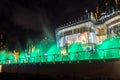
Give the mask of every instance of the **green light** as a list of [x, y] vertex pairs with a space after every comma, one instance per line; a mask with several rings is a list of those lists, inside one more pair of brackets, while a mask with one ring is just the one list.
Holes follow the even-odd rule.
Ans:
[[56, 44], [53, 44], [50, 48], [47, 53], [48, 55], [47, 59], [48, 57], [48, 62], [49, 62], [53, 61], [53, 57], [55, 57], [55, 55], [60, 54], [60, 48], [58, 48]]
[[6, 63], [7, 55], [6, 51], [0, 51], [0, 64], [6, 64], [7, 62]]
[[[79, 59], [81, 59], [85, 57], [85, 53], [81, 52], [83, 51], [82, 45], [79, 43], [74, 43], [70, 45], [70, 48], [68, 52], [70, 53], [70, 60], [76, 60], [78, 56]], [[80, 55], [77, 55], [78, 54]]]
[[[99, 50], [98, 53], [100, 57], [104, 56], [102, 57], [107, 59], [112, 58], [119, 58], [120, 54], [119, 56], [119, 49], [117, 48], [120, 48], [120, 37], [116, 37], [118, 38], [109, 38], [103, 41], [101, 45], [100, 45], [98, 49], [106, 49], [103, 51], [104, 50]], [[115, 50], [115, 48], [116, 48], [116, 49]]]
[[25, 63], [26, 61], [25, 53], [23, 52], [21, 52], [18, 58], [18, 63]]
[[15, 57], [12, 53], [8, 53], [7, 56], [8, 59], [10, 64], [13, 64], [15, 61]]
[[30, 60], [28, 60], [32, 63], [35, 63], [40, 61], [40, 53], [36, 51], [34, 51], [30, 53]]
[[[59, 48], [55, 43], [55, 42], [51, 41], [45, 42], [47, 41], [42, 41], [38, 44], [33, 47], [31, 51], [30, 49], [31, 52], [27, 52], [21, 51], [18, 57], [17, 63], [39, 63], [44, 62], [42, 63], [51, 62], [58, 62], [69, 61], [73, 61], [90, 60], [96, 60], [113, 59], [119, 59], [120, 57], [120, 49], [119, 51], [120, 45], [120, 37], [115, 37], [117, 38], [108, 38], [104, 40], [101, 44], [97, 45], [95, 45], [95, 49], [90, 49], [90, 48], [86, 46], [86, 50], [82, 47], [86, 45], [83, 45], [79, 43], [73, 43], [69, 46], [67, 46], [63, 48]], [[0, 51], [0, 62], [1, 64], [5, 64], [9, 63], [11, 64], [15, 63], [15, 57], [12, 53], [5, 51]]]
[[36, 45], [34, 50], [30, 52], [30, 57], [29, 62], [33, 63], [37, 63], [42, 61], [44, 62], [46, 61], [43, 61], [43, 59], [44, 58], [40, 56], [43, 56], [46, 51], [45, 46], [43, 43], [38, 43], [40, 44]]

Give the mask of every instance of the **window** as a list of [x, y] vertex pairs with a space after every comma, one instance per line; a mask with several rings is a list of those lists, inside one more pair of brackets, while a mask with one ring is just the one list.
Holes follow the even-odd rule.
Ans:
[[78, 28], [76, 29], [74, 29], [74, 33], [80, 33], [80, 29]]
[[66, 31], [64, 34], [64, 36], [71, 35], [72, 34], [72, 30], [68, 30], [70, 31]]

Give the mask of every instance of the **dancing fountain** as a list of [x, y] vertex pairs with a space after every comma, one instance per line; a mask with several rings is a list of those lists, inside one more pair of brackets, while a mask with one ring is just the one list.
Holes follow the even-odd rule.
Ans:
[[95, 47], [93, 48], [89, 48], [89, 47], [85, 49], [84, 49], [82, 44], [78, 43], [73, 43], [69, 46], [63, 47], [64, 48], [56, 47], [58, 46], [54, 43], [56, 42], [46, 42], [46, 44], [41, 42], [33, 47], [32, 48], [30, 52], [28, 49], [28, 52], [21, 51], [16, 61], [15, 55], [11, 52], [7, 51], [0, 51], [0, 63], [3, 64], [9, 64], [18, 63], [16, 64], [23, 63], [49, 63], [62, 62], [66, 61], [68, 62], [77, 61], [81, 62], [80, 61], [99, 60], [103, 60], [118, 59], [120, 58], [120, 36], [117, 37], [114, 37], [108, 38], [104, 40], [103, 40], [101, 44], [95, 45]]

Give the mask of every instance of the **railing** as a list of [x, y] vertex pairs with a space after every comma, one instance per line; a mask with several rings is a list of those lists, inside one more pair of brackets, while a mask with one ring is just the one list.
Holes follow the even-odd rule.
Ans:
[[2, 59], [0, 60], [0, 64], [18, 64], [37, 63], [41, 64], [42, 63], [47, 63], [45, 64], [49, 63], [53, 63], [54, 64], [58, 62], [62, 63], [66, 62], [71, 63], [71, 62], [75, 62], [80, 63], [78, 62], [86, 61], [90, 62], [96, 60], [94, 61], [98, 60], [102, 60], [104, 61], [114, 59], [120, 59], [120, 48], [110, 48], [108, 49], [96, 49], [95, 51], [95, 49], [87, 51], [72, 52], [65, 55], [60, 54], [46, 55], [37, 56], [31, 57], [27, 57], [15, 59]]

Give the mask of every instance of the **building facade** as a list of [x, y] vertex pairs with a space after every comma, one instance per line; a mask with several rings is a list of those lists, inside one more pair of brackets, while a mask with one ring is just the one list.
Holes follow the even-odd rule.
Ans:
[[95, 44], [96, 42], [95, 29], [94, 31], [95, 27], [95, 17], [94, 19], [93, 13], [88, 14], [90, 15], [87, 14], [88, 17], [86, 19], [82, 20], [81, 20], [78, 22], [68, 25], [61, 27], [56, 30], [56, 34], [57, 44], [59, 47], [64, 47], [73, 43], [78, 42], [84, 45], [91, 44]]
[[87, 18], [79, 21], [68, 25], [65, 25], [57, 29], [56, 30], [56, 38], [58, 47], [64, 47], [70, 45], [70, 44], [78, 42], [82, 44], [82, 45], [86, 45], [88, 46], [96, 44], [99, 44], [104, 40], [109, 37], [114, 37], [119, 36], [120, 32], [120, 10], [112, 10], [108, 15], [107, 11], [103, 13], [101, 13], [102, 17], [101, 15], [100, 18], [96, 20], [93, 14], [91, 12], [90, 15], [86, 15], [89, 17]]

